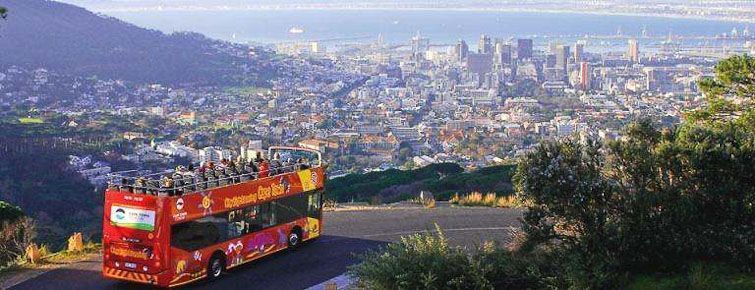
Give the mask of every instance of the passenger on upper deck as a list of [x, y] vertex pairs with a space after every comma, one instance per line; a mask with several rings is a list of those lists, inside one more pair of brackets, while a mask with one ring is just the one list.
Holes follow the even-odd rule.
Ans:
[[273, 158], [270, 165], [271, 169], [271, 174], [275, 175], [284, 173], [285, 168], [284, 170], [282, 163], [280, 161], [280, 154], [276, 152], [273, 156]]
[[259, 162], [258, 161], [259, 171], [259, 177], [261, 178], [268, 177], [270, 174], [270, 165], [268, 161], [263, 159]]
[[257, 177], [256, 176], [259, 171], [259, 170], [254, 161], [252, 160], [251, 162], [250, 160], [246, 166], [246, 171], [250, 173], [253, 179]]

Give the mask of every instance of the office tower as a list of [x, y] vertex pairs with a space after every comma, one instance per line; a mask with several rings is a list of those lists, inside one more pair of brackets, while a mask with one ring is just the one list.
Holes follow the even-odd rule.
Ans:
[[580, 80], [579, 78], [580, 84], [580, 89], [584, 91], [586, 91], [590, 89], [591, 75], [590, 70], [589, 63], [585, 62], [580, 62], [580, 73], [579, 71]]
[[412, 51], [413, 54], [415, 55], [419, 53], [423, 53], [427, 51], [429, 48], [430, 41], [429, 38], [425, 38], [421, 36], [420, 32], [418, 31], [416, 35], [411, 39]]
[[556, 66], [556, 55], [554, 54], [547, 54], [545, 57], [545, 67], [548, 68], [555, 68]]
[[496, 61], [500, 64], [511, 64], [512, 56], [512, 49], [511, 45], [502, 43], [503, 42], [499, 42], [495, 44], [495, 49]]
[[633, 63], [638, 63], [639, 61], [639, 44], [637, 40], [635, 39], [630, 39], [628, 42], [629, 46], [627, 56], [629, 60]]
[[570, 47], [566, 45], [558, 45], [557, 44], [555, 53], [556, 55], [556, 67], [560, 69], [565, 73], [567, 72], [568, 62], [569, 57], [570, 53]]
[[478, 44], [478, 53], [483, 54], [492, 54], [493, 50], [492, 42], [490, 37], [484, 34], [483, 33], [480, 37]]
[[582, 61], [584, 48], [584, 44], [579, 42], [575, 44], [574, 57], [575, 64], [576, 63], [581, 63]]
[[533, 52], [533, 43], [532, 39], [518, 39], [517, 42], [517, 59], [520, 60], [532, 58]]
[[467, 57], [469, 53], [469, 48], [467, 44], [464, 40], [459, 40], [459, 41], [456, 45], [454, 51], [455, 55], [457, 56], [459, 61], [462, 61], [467, 58]]
[[466, 65], [469, 72], [477, 74], [484, 77], [484, 74], [491, 72], [492, 68], [493, 61], [492, 54], [469, 53], [467, 57], [467, 61]]

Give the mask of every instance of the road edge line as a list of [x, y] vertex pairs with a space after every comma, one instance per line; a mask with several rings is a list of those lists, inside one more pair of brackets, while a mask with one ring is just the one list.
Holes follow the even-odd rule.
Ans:
[[345, 273], [338, 276], [333, 277], [322, 283], [306, 288], [306, 290], [323, 290], [327, 289], [326, 286], [329, 286], [335, 283], [337, 289], [347, 289], [354, 285], [356, 281]]

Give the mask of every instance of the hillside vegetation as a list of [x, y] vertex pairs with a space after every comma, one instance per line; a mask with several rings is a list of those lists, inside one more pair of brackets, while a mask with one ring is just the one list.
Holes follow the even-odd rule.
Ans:
[[500, 194], [512, 193], [511, 178], [515, 170], [515, 166], [509, 165], [504, 165], [488, 167], [465, 173], [458, 164], [450, 163], [442, 163], [440, 164], [432, 164], [415, 170], [405, 170], [391, 169], [384, 171], [361, 174], [353, 174], [328, 180], [326, 184], [327, 198], [339, 202], [355, 201], [360, 202], [392, 202], [409, 199], [422, 191], [432, 192], [439, 199], [449, 199], [456, 193], [469, 193], [474, 191], [487, 192], [496, 192]]
[[0, 3], [11, 11], [0, 27], [0, 62], [0, 66], [16, 65], [32, 69], [43, 68], [70, 75], [117, 79], [143, 83], [219, 85], [234, 84], [254, 85], [264, 81], [264, 76], [275, 72], [262, 61], [267, 57], [258, 51], [259, 59], [250, 57], [248, 47], [212, 40], [195, 33], [176, 33], [168, 35], [158, 31], [144, 29], [113, 18], [95, 14], [79, 7], [58, 2], [43, 0], [5, 0]]

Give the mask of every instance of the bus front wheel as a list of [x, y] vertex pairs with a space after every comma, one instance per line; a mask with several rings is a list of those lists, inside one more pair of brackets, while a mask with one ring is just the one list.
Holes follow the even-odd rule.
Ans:
[[219, 253], [217, 253], [213, 255], [208, 264], [208, 277], [211, 281], [212, 280], [219, 278], [222, 273], [225, 269], [225, 259], [223, 255]]
[[289, 233], [288, 240], [288, 247], [291, 249], [295, 249], [301, 244], [302, 236], [302, 232], [300, 228], [296, 227]]

